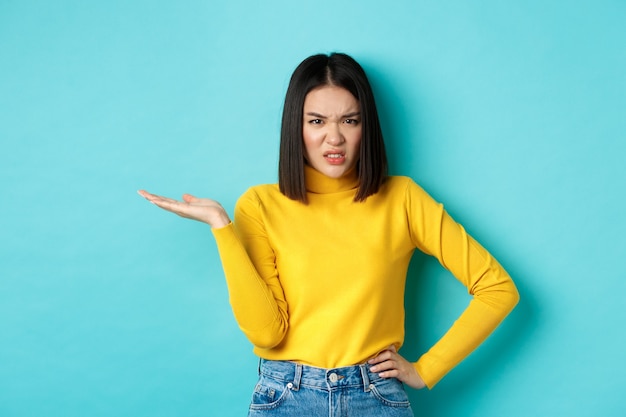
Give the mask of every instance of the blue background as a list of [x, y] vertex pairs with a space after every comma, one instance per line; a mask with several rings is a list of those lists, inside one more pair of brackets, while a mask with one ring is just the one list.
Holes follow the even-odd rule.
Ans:
[[[256, 377], [256, 359], [232, 317], [216, 248], [208, 227], [155, 209], [134, 192], [141, 188], [178, 198], [184, 191], [219, 199], [230, 213], [238, 196], [250, 185], [276, 181], [278, 141], [282, 101], [291, 72], [304, 57], [317, 52], [345, 51], [360, 61], [371, 78], [379, 106], [393, 173], [412, 176], [503, 263], [519, 285], [522, 299], [518, 307], [488, 341], [431, 391], [410, 392], [419, 416], [619, 416], [626, 410], [624, 353], [626, 222], [624, 214], [626, 169], [626, 3], [617, 0], [571, 1], [325, 1], [69, 1], [0, 0], [0, 415], [4, 417], [167, 416], [244, 416]], [[408, 329], [404, 354], [413, 360], [439, 338], [469, 301], [465, 290], [433, 260], [417, 255], [410, 270], [407, 297]]]

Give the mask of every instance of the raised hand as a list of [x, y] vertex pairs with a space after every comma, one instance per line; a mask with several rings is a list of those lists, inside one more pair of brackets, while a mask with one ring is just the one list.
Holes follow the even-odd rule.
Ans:
[[181, 201], [153, 194], [143, 190], [139, 190], [138, 193], [152, 203], [163, 209], [171, 212], [183, 217], [203, 222], [208, 224], [213, 228], [224, 227], [230, 223], [230, 219], [222, 206], [216, 201], [206, 198], [197, 198], [189, 194], [184, 194]]
[[396, 378], [411, 387], [416, 389], [420, 389], [426, 386], [424, 382], [411, 363], [398, 354], [394, 345], [392, 345], [367, 362], [372, 365], [371, 371], [378, 373], [381, 378]]

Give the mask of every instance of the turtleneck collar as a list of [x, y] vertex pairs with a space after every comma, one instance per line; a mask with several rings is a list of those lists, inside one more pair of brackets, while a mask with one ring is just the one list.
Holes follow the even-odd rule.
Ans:
[[357, 189], [359, 181], [357, 175], [356, 169], [351, 170], [343, 176], [339, 178], [331, 178], [325, 175], [308, 165], [305, 165], [305, 181], [306, 191], [317, 194], [327, 194]]

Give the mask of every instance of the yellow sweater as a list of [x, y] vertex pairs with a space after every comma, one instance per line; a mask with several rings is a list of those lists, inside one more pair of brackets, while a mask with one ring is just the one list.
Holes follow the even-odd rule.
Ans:
[[280, 193], [277, 185], [262, 185], [250, 188], [237, 202], [234, 222], [223, 228], [213, 229], [226, 277], [231, 304], [238, 324], [254, 346], [254, 352], [261, 357], [273, 360], [288, 360], [319, 367], [329, 368], [363, 363], [391, 344], [400, 349], [404, 339], [404, 290], [408, 265], [415, 248], [433, 256], [468, 288], [473, 297], [466, 309], [446, 334], [413, 365], [430, 388], [484, 340], [518, 302], [518, 293], [508, 274], [487, 251], [474, 240], [421, 188], [407, 177], [390, 177], [376, 194], [361, 203], [353, 201], [358, 182], [354, 175], [333, 180], [306, 166], [307, 205], [291, 200]]

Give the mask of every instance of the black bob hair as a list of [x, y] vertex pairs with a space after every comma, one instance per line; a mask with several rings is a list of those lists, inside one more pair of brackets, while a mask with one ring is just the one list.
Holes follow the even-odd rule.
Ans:
[[279, 190], [290, 199], [307, 203], [304, 175], [303, 122], [303, 111], [305, 98], [311, 90], [324, 86], [336, 86], [346, 89], [356, 98], [360, 106], [362, 129], [362, 134], [359, 159], [356, 166], [359, 185], [353, 201], [360, 202], [365, 201], [367, 197], [376, 193], [387, 177], [387, 159], [382, 132], [372, 90], [364, 70], [354, 59], [344, 53], [332, 53], [328, 55], [320, 54], [311, 56], [302, 61], [292, 74], [285, 98], [282, 120], [279, 162]]

